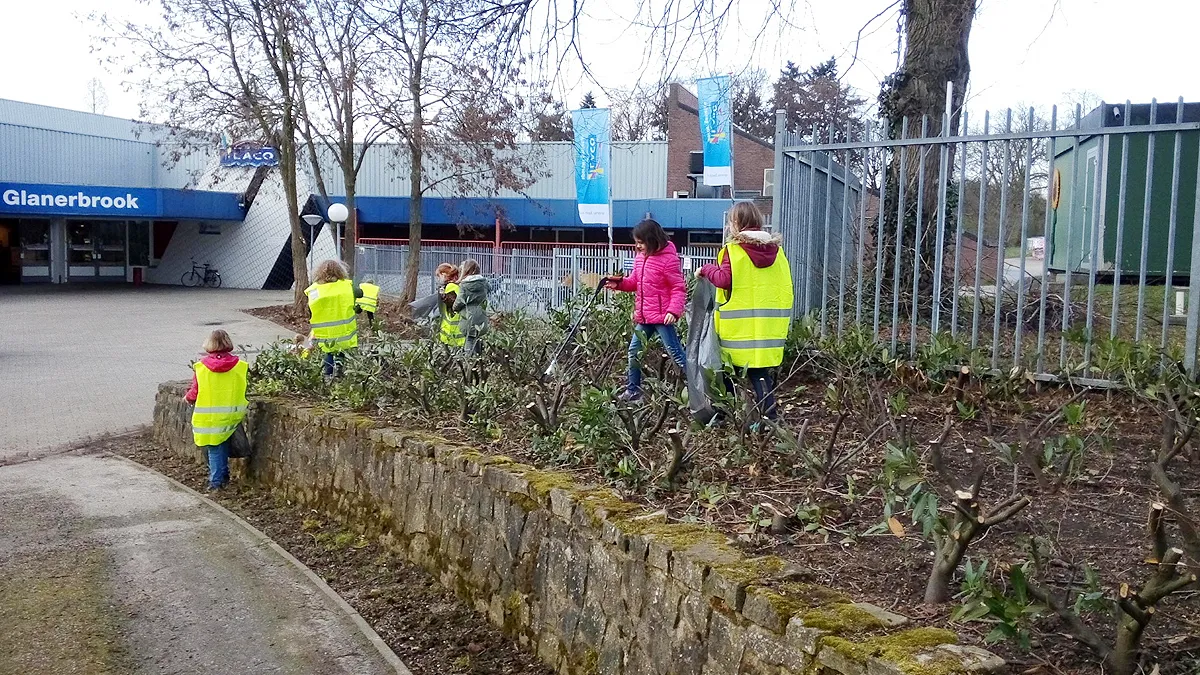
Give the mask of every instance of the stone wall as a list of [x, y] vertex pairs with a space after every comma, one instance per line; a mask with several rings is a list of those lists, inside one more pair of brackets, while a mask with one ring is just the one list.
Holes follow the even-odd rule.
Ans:
[[[1004, 663], [983, 650], [955, 645], [955, 634], [943, 630], [905, 627], [906, 619], [810, 583], [804, 570], [791, 568], [778, 558], [747, 558], [721, 534], [698, 526], [667, 524], [663, 515], [620, 500], [612, 491], [579, 486], [566, 474], [542, 471], [417, 432], [385, 427], [359, 416], [269, 399], [252, 403], [250, 423], [257, 453], [247, 473], [293, 501], [321, 510], [388, 545], [424, 568], [560, 673], [642, 675], [744, 673], [781, 675], [823, 673], [865, 675], [979, 672], [1001, 668]], [[191, 439], [184, 382], [162, 385], [155, 404], [155, 440], [173, 452], [204, 461]]]

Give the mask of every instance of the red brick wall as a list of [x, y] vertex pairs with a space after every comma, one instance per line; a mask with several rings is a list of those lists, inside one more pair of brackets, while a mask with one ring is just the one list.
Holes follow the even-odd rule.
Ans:
[[[688, 177], [690, 152], [702, 150], [698, 114], [698, 99], [694, 94], [681, 85], [672, 83], [669, 88], [668, 110], [667, 114], [668, 160], [667, 196], [673, 195], [675, 191], [691, 191], [692, 184]], [[734, 139], [734, 180], [736, 189], [761, 191], [763, 183], [763, 170], [774, 166], [774, 150], [771, 142], [754, 138], [738, 130]]]

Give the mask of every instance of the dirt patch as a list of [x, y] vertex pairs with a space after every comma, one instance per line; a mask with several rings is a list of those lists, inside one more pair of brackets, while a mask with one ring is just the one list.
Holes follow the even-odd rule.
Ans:
[[105, 560], [100, 550], [69, 550], [13, 561], [0, 567], [0, 665], [0, 673], [110, 674], [131, 672], [106, 589]]
[[[426, 335], [429, 331], [420, 324], [413, 322], [406, 311], [404, 305], [393, 299], [379, 298], [379, 310], [375, 315], [375, 330], [383, 330], [400, 337], [414, 338]], [[309, 315], [306, 308], [297, 310], [294, 304], [261, 307], [242, 310], [247, 314], [270, 321], [300, 335], [306, 335], [309, 331]], [[368, 330], [368, 326], [365, 313], [360, 315], [360, 330]]]
[[[534, 655], [521, 649], [441, 586], [429, 574], [379, 546], [343, 528], [322, 513], [281, 500], [263, 487], [241, 483], [209, 496], [255, 526], [312, 569], [362, 615], [416, 675], [524, 673], [550, 675], [553, 671], [540, 663]], [[207, 483], [207, 469], [155, 447], [146, 435], [132, 438], [111, 449], [201, 491]]]

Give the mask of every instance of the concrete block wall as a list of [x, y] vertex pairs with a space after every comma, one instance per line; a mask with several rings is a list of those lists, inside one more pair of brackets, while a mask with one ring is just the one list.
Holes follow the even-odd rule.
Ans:
[[[383, 427], [363, 417], [276, 400], [254, 401], [248, 423], [257, 452], [246, 472], [297, 504], [322, 510], [417, 562], [502, 630], [562, 674], [668, 675], [765, 674], [924, 675], [992, 671], [1003, 667], [1003, 662], [984, 650], [957, 645], [955, 634], [944, 630], [906, 627], [907, 619], [811, 583], [806, 572], [773, 557], [748, 558], [719, 533], [699, 526], [666, 523], [663, 515], [623, 501], [608, 489], [579, 486], [566, 474], [543, 471], [500, 457], [488, 456], [420, 432]], [[155, 440], [174, 453], [204, 461], [191, 439], [188, 405], [182, 400], [186, 382], [162, 385], [155, 404]]]

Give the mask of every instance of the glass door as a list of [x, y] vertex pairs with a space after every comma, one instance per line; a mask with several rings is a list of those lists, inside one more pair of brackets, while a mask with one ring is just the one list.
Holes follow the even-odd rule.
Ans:
[[125, 280], [128, 247], [127, 234], [127, 223], [123, 221], [68, 221], [68, 280], [73, 281], [102, 280]]

